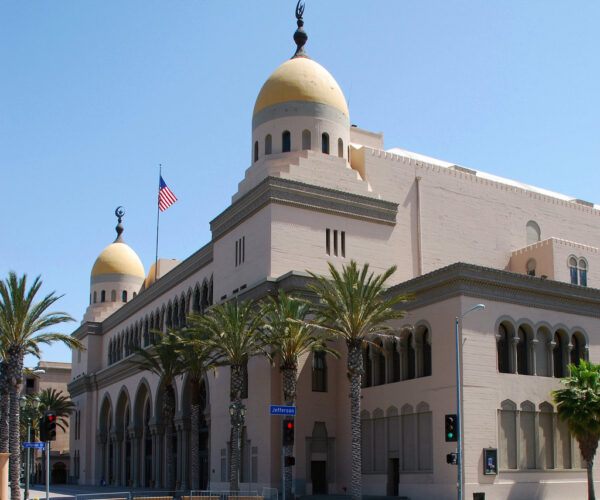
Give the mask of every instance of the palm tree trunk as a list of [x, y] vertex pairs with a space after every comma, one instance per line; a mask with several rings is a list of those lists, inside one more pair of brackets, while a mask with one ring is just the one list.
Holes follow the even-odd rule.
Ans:
[[199, 434], [198, 432], [200, 420], [200, 403], [199, 399], [200, 381], [193, 379], [191, 382], [191, 430], [190, 434], [191, 442], [191, 489], [196, 490], [200, 489], [200, 472], [199, 439]]
[[10, 455], [9, 472], [9, 476], [11, 483], [11, 500], [21, 500], [20, 479], [20, 450], [21, 446], [20, 439], [19, 412], [19, 391], [21, 383], [23, 367], [23, 350], [14, 345], [9, 347], [8, 354], [8, 374], [10, 398], [9, 403], [9, 449]]
[[8, 453], [9, 433], [9, 392], [5, 372], [8, 368], [3, 361], [1, 364], [2, 375], [0, 375], [0, 453]]
[[234, 415], [232, 415], [231, 448], [230, 479], [230, 491], [239, 491], [239, 479], [241, 456], [241, 451], [240, 446], [243, 423], [243, 417], [240, 412], [241, 404], [242, 406], [241, 396], [244, 383], [242, 365], [231, 365], [231, 398], [234, 410]]
[[595, 495], [593, 479], [593, 457], [592, 459], [588, 460], [586, 464], [587, 471], [588, 493], [588, 500], [595, 500]]
[[173, 492], [175, 491], [176, 466], [173, 454], [174, 415], [175, 405], [175, 395], [172, 385], [168, 385], [165, 389], [164, 414], [166, 427], [165, 429], [166, 437], [166, 444], [165, 449], [166, 453], [167, 477], [167, 488]]
[[348, 342], [348, 369], [350, 385], [351, 425], [351, 496], [352, 500], [360, 500], [362, 496], [362, 471], [361, 438], [360, 406], [361, 390], [362, 356], [361, 342], [357, 341], [352, 343]]
[[[283, 383], [284, 401], [287, 406], [294, 406], [297, 392], [297, 366], [295, 365], [291, 367], [285, 367], [283, 370]], [[284, 480], [286, 500], [293, 500], [292, 492], [293, 474], [293, 470], [291, 466], [284, 468]], [[294, 445], [288, 445], [284, 447], [284, 457], [292, 457]]]

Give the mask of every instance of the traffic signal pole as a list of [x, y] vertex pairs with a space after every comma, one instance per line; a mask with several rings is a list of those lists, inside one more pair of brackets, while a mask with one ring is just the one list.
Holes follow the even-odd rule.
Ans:
[[46, 444], [46, 496], [46, 500], [49, 500], [49, 493], [50, 471], [50, 441], [47, 441]]

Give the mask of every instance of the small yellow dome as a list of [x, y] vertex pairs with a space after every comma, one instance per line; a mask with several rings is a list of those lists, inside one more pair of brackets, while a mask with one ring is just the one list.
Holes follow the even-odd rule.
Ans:
[[307, 101], [327, 104], [339, 110], [349, 117], [349, 113], [346, 100], [338, 84], [331, 74], [322, 66], [311, 59], [304, 57], [295, 57], [285, 62], [274, 71], [264, 84], [256, 100], [253, 115], [272, 105], [290, 101]]
[[145, 279], [145, 274], [144, 269], [141, 261], [133, 249], [123, 242], [115, 241], [104, 249], [97, 258], [94, 264], [91, 275], [92, 277], [104, 274], [115, 274], [130, 275]]

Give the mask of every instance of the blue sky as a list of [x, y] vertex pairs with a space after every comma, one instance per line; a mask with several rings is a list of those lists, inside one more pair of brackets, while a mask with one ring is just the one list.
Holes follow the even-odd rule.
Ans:
[[[44, 278], [45, 290], [66, 294], [57, 306], [80, 321], [89, 300], [89, 275], [96, 256], [115, 238], [115, 206], [126, 207], [124, 238], [139, 254], [147, 271], [154, 258], [158, 164], [164, 164], [163, 176], [180, 200], [161, 216], [161, 257], [183, 259], [210, 240], [209, 221], [227, 207], [250, 161], [251, 112], [260, 87], [272, 71], [294, 53], [294, 0], [230, 1], [133, 1], [5, 1], [0, 2], [0, 64], [0, 169], [4, 183], [0, 246], [0, 279], [10, 270]], [[307, 53], [334, 74], [348, 100], [353, 125], [385, 133], [385, 148], [399, 147], [598, 203], [600, 178], [600, 66], [598, 62], [600, 2], [510, 1], [306, 0]], [[70, 361], [69, 351], [59, 346], [44, 349], [45, 360]], [[60, 331], [72, 332], [74, 322]]]

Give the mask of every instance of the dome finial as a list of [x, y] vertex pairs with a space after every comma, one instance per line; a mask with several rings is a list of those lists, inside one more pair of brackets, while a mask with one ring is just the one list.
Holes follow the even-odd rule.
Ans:
[[297, 25], [298, 27], [294, 34], [294, 40], [297, 46], [296, 52], [292, 58], [301, 57], [308, 57], [304, 49], [304, 46], [308, 38], [307, 34], [303, 27], [304, 23], [303, 19], [303, 15], [305, 7], [303, 0], [298, 0], [295, 13], [297, 20]]
[[115, 229], [117, 233], [117, 237], [114, 242], [121, 242], [123, 241], [121, 236], [123, 232], [124, 228], [122, 224], [122, 217], [124, 216], [125, 212], [124, 208], [122, 206], [118, 206], [115, 211], [115, 215], [118, 219], [118, 223]]

